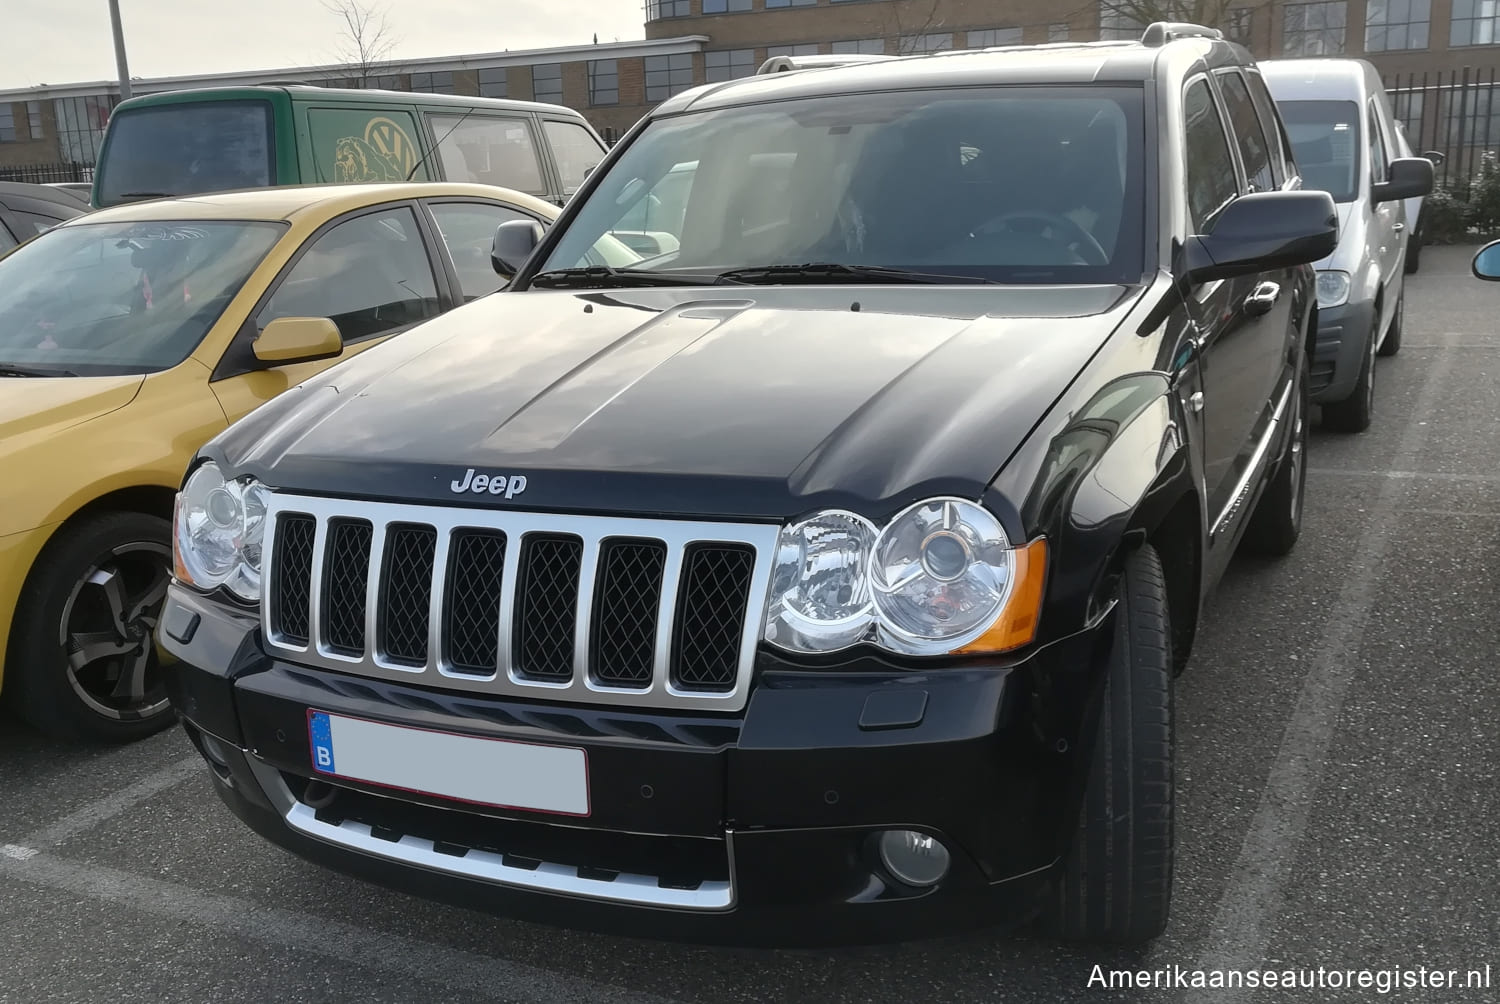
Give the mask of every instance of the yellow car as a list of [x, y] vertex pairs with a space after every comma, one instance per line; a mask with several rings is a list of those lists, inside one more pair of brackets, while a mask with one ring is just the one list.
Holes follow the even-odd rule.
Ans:
[[522, 218], [547, 226], [559, 212], [552, 204], [517, 192], [472, 184], [419, 183], [277, 188], [129, 204], [76, 218], [0, 257], [0, 696], [34, 726], [56, 736], [125, 742], [149, 734], [172, 721], [152, 633], [169, 578], [171, 507], [187, 463], [199, 446], [255, 407], [342, 359], [502, 285], [490, 261], [497, 225]]

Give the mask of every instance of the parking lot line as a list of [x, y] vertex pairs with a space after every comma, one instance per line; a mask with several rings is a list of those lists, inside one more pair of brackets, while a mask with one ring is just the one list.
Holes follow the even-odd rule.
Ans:
[[[1327, 763], [1328, 753], [1355, 669], [1359, 644], [1377, 593], [1377, 580], [1400, 523], [1401, 478], [1385, 478], [1369, 510], [1369, 518], [1353, 552], [1358, 558], [1327, 618], [1324, 638], [1309, 666], [1255, 812], [1199, 953], [1199, 969], [1247, 969], [1263, 964], [1271, 935], [1285, 897], [1287, 885]], [[1449, 386], [1451, 372], [1463, 357], [1453, 352], [1440, 353], [1425, 373], [1412, 415], [1432, 415]], [[1390, 457], [1396, 462], [1419, 458], [1433, 428], [1432, 424], [1408, 423]], [[1245, 989], [1219, 991], [1215, 1001], [1245, 1000]]]
[[183, 782], [205, 770], [197, 756], [186, 757], [139, 780], [111, 794], [96, 800], [23, 838], [20, 843], [28, 848], [43, 849], [54, 847], [102, 822], [129, 810], [144, 801]]
[[1324, 476], [1370, 478], [1392, 480], [1428, 480], [1444, 482], [1464, 483], [1500, 484], [1500, 475], [1469, 474], [1392, 470], [1369, 470], [1330, 468], [1310, 468], [1309, 475]]
[[100, 900], [158, 917], [164, 917], [284, 949], [318, 956], [359, 968], [389, 973], [489, 999], [568, 1004], [605, 1000], [641, 1004], [677, 1004], [667, 998], [497, 958], [491, 958], [325, 918], [276, 909], [236, 897], [154, 879], [109, 867], [72, 861], [47, 853], [33, 853], [23, 860], [0, 853], [0, 879], [20, 881], [91, 900]]

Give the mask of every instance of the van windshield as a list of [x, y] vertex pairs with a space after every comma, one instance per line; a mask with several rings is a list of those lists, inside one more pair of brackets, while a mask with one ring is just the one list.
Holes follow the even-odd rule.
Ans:
[[[831, 277], [870, 267], [962, 281], [1028, 284], [1139, 282], [1143, 265], [1144, 203], [1142, 97], [1140, 87], [1014, 87], [847, 94], [735, 107], [659, 118], [636, 138], [588, 196], [541, 269], [554, 272], [586, 266], [595, 243], [610, 235], [647, 257], [632, 267], [631, 283], [641, 286], [660, 274], [664, 285], [702, 275], [747, 281], [778, 281], [789, 274], [774, 266], [834, 265]], [[564, 276], [536, 276], [539, 286], [564, 280]], [[769, 269], [753, 280], [738, 273]], [[809, 281], [808, 269], [791, 281]]]
[[278, 222], [163, 220], [134, 223], [77, 224], [52, 229], [0, 260], [0, 367], [21, 368], [41, 374], [74, 373], [82, 376], [148, 373], [172, 368], [193, 352], [253, 271], [287, 228]]
[[1353, 101], [1323, 100], [1291, 100], [1278, 103], [1304, 187], [1326, 191], [1338, 202], [1351, 202], [1358, 193], [1358, 180], [1360, 117], [1359, 106]]
[[271, 138], [271, 109], [268, 102], [257, 100], [238, 101], [209, 101], [150, 106], [115, 113], [110, 123], [108, 141], [98, 171], [99, 205], [107, 206], [142, 198], [196, 194], [216, 191], [269, 186], [273, 182]]

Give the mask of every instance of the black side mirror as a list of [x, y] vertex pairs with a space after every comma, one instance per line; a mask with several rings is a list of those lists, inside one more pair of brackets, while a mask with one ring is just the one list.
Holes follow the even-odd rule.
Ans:
[[1330, 194], [1314, 190], [1260, 192], [1237, 198], [1224, 208], [1210, 232], [1190, 238], [1185, 248], [1185, 276], [1189, 282], [1199, 283], [1315, 262], [1332, 255], [1338, 244], [1338, 214]]
[[1421, 156], [1425, 159], [1429, 160], [1434, 166], [1442, 166], [1446, 160], [1446, 156], [1443, 152], [1434, 150], [1423, 151]]
[[1433, 162], [1424, 158], [1412, 157], [1395, 159], [1390, 163], [1388, 181], [1372, 186], [1372, 202], [1379, 203], [1427, 195], [1432, 191], [1434, 184]]
[[1481, 248], [1475, 255], [1472, 262], [1472, 271], [1477, 278], [1488, 281], [1500, 281], [1500, 239], [1490, 243]]
[[492, 242], [491, 261], [495, 273], [508, 280], [513, 277], [541, 240], [544, 232], [541, 224], [531, 220], [516, 220], [504, 223], [498, 226]]

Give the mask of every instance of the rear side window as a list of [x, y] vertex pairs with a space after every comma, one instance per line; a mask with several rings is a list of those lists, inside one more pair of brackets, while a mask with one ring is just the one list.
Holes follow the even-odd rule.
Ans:
[[1244, 81], [1238, 71], [1230, 71], [1219, 76], [1229, 119], [1233, 125], [1247, 179], [1252, 192], [1273, 191], [1277, 187], [1273, 178], [1268, 144]]
[[605, 150], [589, 131], [581, 124], [550, 119], [543, 122], [547, 139], [557, 164], [564, 195], [571, 195], [578, 189], [591, 170], [598, 165], [605, 155]]
[[99, 203], [106, 206], [138, 198], [193, 194], [245, 188], [264, 187], [273, 184], [272, 115], [268, 101], [209, 101], [143, 107], [115, 114], [110, 122], [108, 140], [98, 172]]
[[428, 119], [446, 179], [450, 181], [479, 183], [508, 188], [539, 196], [547, 195], [532, 129], [525, 119], [481, 115], [430, 114]]
[[416, 137], [415, 120], [410, 112], [385, 109], [355, 108], [311, 108], [307, 114], [315, 166], [315, 178], [303, 178], [304, 182], [328, 183], [398, 182], [408, 180], [428, 180], [431, 176]]
[[1190, 212], [1195, 233], [1207, 233], [1220, 210], [1238, 194], [1235, 168], [1225, 132], [1206, 80], [1200, 79], [1189, 85], [1184, 98], [1184, 116], [1186, 131], [1186, 174]]
[[1370, 173], [1372, 184], [1380, 184], [1387, 180], [1388, 156], [1382, 126], [1374, 99], [1369, 102], [1367, 112], [1369, 133]]

